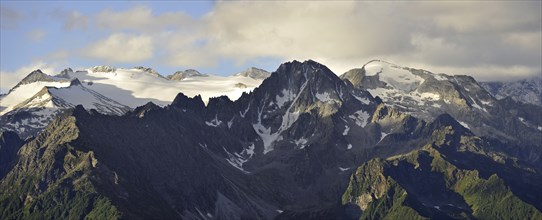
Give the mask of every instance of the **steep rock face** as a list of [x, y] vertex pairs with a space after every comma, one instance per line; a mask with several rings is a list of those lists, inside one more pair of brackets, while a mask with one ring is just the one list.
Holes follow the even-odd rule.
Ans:
[[95, 187], [91, 184], [92, 170], [97, 169], [97, 162], [92, 151], [82, 151], [76, 148], [71, 142], [77, 138], [79, 134], [74, 117], [68, 117], [61, 120], [56, 120], [51, 123], [46, 130], [21, 148], [18, 155], [19, 159], [16, 164], [0, 182], [0, 206], [2, 211], [0, 215], [2, 219], [37, 219], [41, 218], [54, 219], [80, 219], [84, 218], [97, 219], [105, 219], [118, 218], [120, 215], [116, 207], [112, 206], [110, 200], [101, 195], [97, 194]]
[[70, 79], [72, 78], [70, 74], [72, 74], [75, 72], [70, 68], [68, 68], [63, 70], [58, 74], [54, 76], [58, 78]]
[[[248, 186], [257, 188], [259, 184], [231, 165], [225, 159], [229, 151], [222, 146], [236, 146], [235, 141], [217, 131], [210, 129], [193, 113], [181, 114], [159, 108], [144, 108], [148, 111], [142, 117], [126, 116], [119, 118], [88, 112], [79, 106], [69, 116], [55, 121], [35, 139], [25, 145], [21, 151], [21, 160], [0, 185], [6, 199], [0, 201], [1, 207], [13, 207], [10, 213], [17, 217], [26, 217], [52, 212], [53, 217], [68, 217], [56, 215], [60, 207], [54, 205], [49, 212], [36, 204], [47, 202], [40, 199], [47, 195], [52, 199], [56, 196], [75, 195], [64, 204], [71, 214], [81, 217], [92, 215], [92, 209], [81, 210], [70, 205], [73, 200], [83, 200], [91, 203], [96, 200], [105, 201], [109, 215], [120, 216], [130, 219], [210, 218], [214, 215], [219, 216], [231, 215], [240, 218], [261, 218], [268, 219], [276, 214], [275, 208], [254, 195]], [[26, 181], [22, 188], [10, 189], [7, 184]], [[34, 207], [30, 213], [20, 213], [15, 210], [24, 207]], [[21, 191], [30, 196], [14, 199], [7, 195], [19, 196]], [[49, 194], [58, 190], [60, 194]]]
[[[326, 67], [313, 61], [300, 62], [294, 61], [283, 65], [257, 89], [234, 102], [224, 96], [211, 99], [206, 107], [199, 95], [192, 99], [180, 93], [171, 104], [163, 108], [149, 103], [121, 116], [102, 115], [95, 111], [88, 112], [81, 107], [51, 125], [37, 138], [25, 145], [23, 149], [43, 149], [24, 154], [4, 183], [22, 181], [22, 177], [34, 174], [33, 169], [41, 168], [54, 175], [43, 189], [49, 189], [69, 173], [65, 168], [74, 166], [65, 160], [56, 159], [55, 166], [47, 166], [51, 157], [40, 157], [39, 152], [54, 150], [93, 158], [88, 170], [77, 172], [90, 180], [85, 183], [91, 187], [81, 195], [96, 195], [108, 202], [112, 215], [121, 215], [127, 218], [230, 218], [269, 219], [278, 215], [278, 210], [284, 210], [279, 218], [295, 218], [309, 215], [334, 217], [341, 216], [342, 208], [336, 205], [354, 167], [374, 157], [386, 157], [416, 149], [427, 139], [426, 123], [388, 108], [364, 90], [360, 90], [341, 80]], [[31, 202], [22, 198], [4, 203], [18, 210]], [[40, 195], [51, 190], [35, 191], [29, 187], [15, 190], [14, 196], [26, 195], [30, 191]], [[65, 139], [61, 132], [74, 133], [74, 137], [61, 143], [57, 139]], [[76, 194], [80, 192], [78, 185], [67, 186], [68, 191]], [[39, 185], [41, 177], [30, 182], [30, 186]], [[29, 214], [38, 214], [46, 211], [38, 208]], [[86, 216], [87, 212], [77, 210], [78, 216]], [[53, 158], [67, 158], [63, 153]], [[65, 122], [70, 126], [54, 126]], [[31, 167], [27, 164], [41, 164]]]
[[[370, 180], [378, 180], [359, 191], [360, 198], [348, 199], [348, 205], [341, 205], [340, 197], [356, 167], [374, 158], [386, 158], [420, 149], [429, 143], [475, 153], [466, 155], [472, 160], [491, 158], [484, 166], [468, 167], [469, 164], [457, 163], [460, 169], [480, 170], [483, 174], [494, 172], [509, 185], [517, 197], [530, 204], [536, 204], [536, 198], [516, 189], [524, 183], [514, 185], [512, 179], [521, 176], [508, 175], [518, 170], [531, 169], [524, 161], [503, 154], [503, 143], [475, 137], [466, 126], [447, 114], [437, 116], [431, 124], [389, 106], [366, 91], [340, 79], [326, 67], [313, 61], [298, 62], [294, 61], [282, 65], [256, 89], [234, 101], [225, 96], [213, 98], [205, 105], [201, 96], [190, 97], [179, 93], [170, 105], [163, 107], [148, 103], [120, 116], [104, 115], [92, 110], [88, 111], [79, 106], [51, 123], [42, 133], [24, 145], [19, 152], [20, 159], [0, 183], [0, 205], [4, 210], [1, 218], [27, 218], [40, 215], [52, 218], [68, 217], [79, 218], [96, 216], [121, 217], [129, 219], [210, 219], [214, 218], [231, 219], [337, 219], [358, 217], [363, 206], [363, 215], [378, 209], [373, 202], [388, 198], [384, 203], [389, 204], [394, 201], [411, 201], [407, 195], [420, 189], [407, 184], [411, 180], [394, 173], [390, 181], [389, 166], [378, 161], [363, 171], [372, 172]], [[409, 217], [423, 217], [428, 215], [417, 206], [404, 208]], [[525, 176], [529, 187], [537, 183], [535, 178]], [[402, 89], [415, 91], [414, 87], [398, 82]], [[423, 197], [420, 201], [434, 202], [435, 199]], [[529, 111], [519, 111], [517, 115], [528, 116]], [[446, 153], [458, 161], [461, 157], [451, 153]], [[503, 161], [505, 165], [513, 164], [509, 170], [502, 167]], [[366, 191], [375, 191], [377, 198]]]
[[[269, 184], [273, 194], [271, 198], [283, 205], [278, 208], [284, 211], [280, 218], [293, 218], [311, 215], [306, 213], [335, 213], [336, 207], [326, 211], [313, 207], [328, 207], [336, 204], [337, 191], [344, 186], [352, 168], [367, 160], [376, 156], [389, 156], [399, 153], [405, 153], [419, 146], [426, 136], [424, 132], [425, 122], [395, 111], [385, 106], [364, 90], [355, 89], [349, 84], [341, 80], [324, 66], [312, 61], [299, 62], [295, 61], [282, 65], [256, 89], [251, 94], [245, 94], [238, 100], [233, 102], [226, 97], [219, 97], [210, 100], [208, 106], [204, 108], [200, 101], [182, 106], [172, 104], [173, 108], [183, 112], [197, 112], [204, 116], [206, 126], [225, 130], [229, 135], [237, 137], [241, 140], [240, 148], [229, 151], [241, 161], [239, 167]], [[402, 143], [397, 146], [390, 143]]]
[[436, 218], [441, 219], [469, 219], [473, 218], [490, 219], [524, 218], [533, 219], [542, 217], [540, 210], [542, 208], [541, 191], [538, 186], [542, 181], [542, 176], [523, 164], [517, 163], [517, 159], [493, 151], [489, 143], [472, 135], [469, 131], [463, 128], [449, 116], [437, 118], [429, 127], [433, 127], [432, 143], [427, 145], [422, 149], [403, 155], [392, 157], [385, 160], [375, 159], [368, 162], [359, 167], [351, 178], [349, 186], [343, 196], [343, 204], [354, 204], [362, 210], [361, 219], [401, 218], [414, 219]]
[[482, 82], [481, 85], [488, 91], [498, 99], [502, 99], [508, 97], [510, 97], [517, 101], [542, 106], [542, 77], [537, 77], [511, 82]]
[[[350, 82], [357, 88], [367, 89], [372, 95], [381, 98], [383, 102], [393, 107], [397, 110], [428, 121], [432, 120], [440, 114], [447, 113], [453, 116], [463, 125], [478, 135], [500, 140], [515, 147], [510, 147], [511, 153], [517, 156], [521, 154], [517, 149], [528, 151], [521, 157], [535, 163], [535, 158], [539, 158], [542, 154], [542, 125], [540, 121], [542, 109], [534, 106], [528, 107], [522, 104], [510, 101], [506, 104], [502, 101], [496, 99], [470, 76], [450, 76], [443, 74], [435, 74], [428, 71], [402, 67], [382, 61], [375, 60], [366, 64], [360, 69], [354, 69], [343, 74], [341, 78]], [[536, 112], [539, 115], [519, 116], [517, 112]]]
[[14, 165], [16, 161], [17, 153], [20, 148], [24, 143], [15, 132], [4, 131], [0, 133], [0, 180], [4, 177], [7, 172], [9, 172]]
[[55, 78], [44, 73], [39, 69], [32, 72], [20, 81], [14, 88], [16, 88], [22, 85], [29, 84], [35, 82], [41, 81], [42, 82], [54, 82], [58, 80]]

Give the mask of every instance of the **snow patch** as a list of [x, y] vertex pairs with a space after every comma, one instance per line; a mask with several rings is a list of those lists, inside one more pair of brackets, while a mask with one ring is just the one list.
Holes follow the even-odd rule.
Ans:
[[437, 101], [435, 100], [440, 100], [440, 96], [439, 94], [424, 92], [425, 93], [420, 93], [421, 98], [426, 100]]
[[223, 148], [226, 153], [228, 157], [226, 160], [227, 160], [229, 164], [245, 173], [249, 173], [249, 172], [244, 170], [242, 167], [244, 163], [248, 161], [248, 160], [244, 158], [244, 157], [237, 153], [232, 154], [223, 147]]
[[296, 139], [295, 144], [301, 148], [298, 149], [303, 149], [305, 148], [308, 141], [308, 140], [304, 138], [301, 138], [297, 140]]
[[216, 114], [214, 119], [210, 121], [208, 121], [204, 122], [208, 125], [207, 126], [217, 127], [221, 125], [222, 123], [223, 122], [217, 119], [217, 115]]
[[347, 147], [348, 150], [352, 149], [352, 144], [348, 144]]
[[342, 134], [343, 135], [347, 135], [350, 129], [351, 128], [347, 125], [345, 125], [345, 129]]
[[336, 100], [332, 98], [331, 99], [331, 95], [329, 93], [325, 92], [323, 94], [317, 93], [315, 95], [316, 98], [322, 102], [331, 102]]
[[338, 167], [341, 172], [347, 171], [348, 170], [352, 168], [348, 168]]
[[389, 63], [378, 61], [374, 61], [369, 63], [364, 66], [366, 76], [373, 76], [378, 74], [379, 80], [385, 83], [398, 90], [409, 92], [414, 91], [418, 86], [424, 82], [423, 78], [414, 74], [407, 69]]
[[488, 111], [484, 108], [483, 108], [477, 104], [478, 103], [473, 102], [472, 107], [473, 107], [482, 111], [486, 112]]
[[379, 142], [383, 140], [388, 134], [388, 133], [381, 132], [381, 137], [379, 141]]
[[276, 103], [278, 107], [278, 108], [282, 108], [285, 104], [286, 103], [293, 100], [295, 95], [291, 90], [283, 89], [281, 93], [281, 95], [277, 95], [276, 98]]
[[264, 146], [264, 150], [263, 153], [265, 154], [273, 150], [273, 148], [272, 144], [277, 138], [280, 134], [279, 133], [275, 133], [271, 134], [271, 128], [266, 128], [260, 121], [256, 124], [253, 124], [253, 127], [256, 132], [260, 137], [263, 142]]
[[227, 122], [227, 125], [229, 129], [231, 129], [233, 122], [234, 118], [231, 119], [231, 120]]
[[458, 121], [462, 126], [468, 129], [470, 129], [469, 125], [467, 123], [460, 121]]
[[352, 115], [349, 116], [349, 118], [353, 119], [357, 125], [361, 127], [365, 127], [367, 125], [370, 115], [366, 112], [362, 110], [358, 110], [360, 111], [357, 111]]
[[353, 95], [354, 99], [355, 98], [364, 104], [369, 105], [370, 103], [370, 102], [367, 98], [363, 98]]
[[489, 106], [493, 106], [491, 101], [486, 101], [480, 100], [483, 106], [484, 105]]
[[248, 158], [252, 158], [255, 153], [254, 151], [255, 147], [254, 143], [253, 145], [252, 143], [249, 147], [248, 145], [248, 148], [245, 148], [241, 153], [243, 154], [244, 153], [250, 157]]
[[436, 80], [442, 81], [446, 81], [449, 79], [447, 79], [445, 74], [437, 74], [433, 75]]
[[243, 112], [239, 112], [240, 116], [243, 118], [245, 118], [246, 113], [249, 111], [250, 107], [249, 105], [246, 110], [245, 108], [245, 111]]

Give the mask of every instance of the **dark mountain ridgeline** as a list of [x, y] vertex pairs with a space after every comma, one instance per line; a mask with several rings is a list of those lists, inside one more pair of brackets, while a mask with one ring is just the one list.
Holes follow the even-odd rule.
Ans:
[[[121, 116], [105, 115], [78, 106], [55, 119], [39, 135], [25, 143], [10, 136], [10, 143], [18, 149], [17, 158], [9, 157], [13, 166], [0, 182], [0, 218], [89, 218], [166, 219], [346, 219], [404, 216], [440, 218], [462, 218], [507, 217], [503, 212], [511, 207], [524, 217], [536, 217], [540, 215], [539, 169], [536, 165], [537, 145], [525, 146], [522, 150], [506, 141], [477, 136], [454, 118], [464, 115], [440, 114], [424, 121], [396, 108], [389, 107], [381, 98], [375, 98], [354, 80], [342, 80], [326, 67], [313, 61], [283, 63], [258, 88], [234, 101], [225, 96], [212, 98], [206, 106], [200, 96], [190, 98], [181, 93], [167, 107], [160, 107], [150, 102]], [[516, 113], [536, 125], [538, 119], [530, 119], [537, 108], [529, 105], [521, 110], [503, 106], [499, 111]], [[494, 213], [487, 211], [487, 201], [475, 200], [481, 193], [502, 202]], [[462, 86], [451, 83], [448, 88], [452, 91]], [[446, 206], [435, 201], [445, 201], [458, 207]], [[458, 77], [458, 81], [472, 83], [470, 79]], [[465, 100], [466, 107], [478, 102]], [[496, 191], [477, 190], [489, 186]], [[457, 92], [458, 101], [464, 96]], [[442, 205], [444, 212], [434, 205]], [[429, 92], [433, 87], [424, 85]]]

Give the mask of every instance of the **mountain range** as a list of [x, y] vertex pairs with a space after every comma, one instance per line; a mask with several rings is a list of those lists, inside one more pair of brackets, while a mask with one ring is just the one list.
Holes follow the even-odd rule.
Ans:
[[161, 106], [169, 104], [180, 91], [191, 96], [202, 95], [205, 102], [211, 97], [226, 95], [233, 99], [237, 99], [244, 92], [250, 91], [262, 82], [261, 75], [270, 74], [260, 69], [251, 68], [241, 73], [227, 77], [201, 74], [194, 70], [187, 70], [181, 73], [199, 73], [192, 75], [185, 75], [181, 80], [180, 71], [165, 78], [150, 68], [138, 67], [131, 69], [119, 69], [107, 66], [97, 66], [86, 70], [74, 71], [68, 68], [55, 76], [50, 76], [38, 70], [32, 72], [13, 88], [5, 96], [1, 97], [0, 112], [0, 125], [3, 130], [16, 131], [23, 138], [35, 135], [48, 124], [58, 114], [77, 105], [82, 105], [88, 109], [94, 109], [103, 114], [121, 115], [138, 106], [151, 102]]
[[508, 98], [498, 99], [471, 77], [438, 74], [376, 60], [338, 76], [322, 64], [310, 60], [305, 62], [291, 61], [283, 64], [270, 74], [255, 67], [229, 77], [211, 76], [190, 69], [165, 77], [148, 68], [120, 69], [103, 66], [75, 72], [68, 69], [55, 77], [36, 70], [1, 98], [0, 171], [0, 219], [62, 218], [73, 219], [396, 219], [542, 219], [542, 163], [542, 107]]
[[542, 76], [537, 76], [539, 77], [534, 77], [517, 81], [507, 82], [482, 82], [481, 85], [489, 92], [498, 99], [509, 97], [517, 101], [538, 105], [542, 105]]

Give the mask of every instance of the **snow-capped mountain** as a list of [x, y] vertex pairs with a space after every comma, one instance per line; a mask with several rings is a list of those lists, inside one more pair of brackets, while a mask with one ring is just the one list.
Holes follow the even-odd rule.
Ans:
[[175, 76], [168, 79], [156, 76], [140, 69], [118, 69], [108, 68], [112, 71], [104, 71], [92, 69], [81, 71], [77, 71], [69, 75], [73, 78], [77, 78], [86, 86], [110, 98], [133, 108], [151, 102], [161, 106], [169, 104], [176, 96], [180, 91], [191, 97], [201, 95], [205, 103], [211, 97], [216, 97], [225, 95], [234, 100], [240, 97], [243, 92], [248, 92], [259, 85], [263, 81], [248, 77], [236, 76], [223, 77], [223, 76], [196, 74], [185, 74], [183, 80], [176, 80]]
[[270, 75], [270, 73], [262, 69], [252, 67], [242, 72], [233, 75], [236, 76], [241, 76], [248, 77], [256, 79], [263, 79], [261, 80], [268, 78]]
[[[440, 82], [434, 74], [403, 69], [387, 63], [380, 63], [376, 73], [352, 72], [344, 81], [323, 65], [310, 60], [284, 63], [255, 89], [235, 100], [223, 96], [210, 98], [206, 106], [201, 95], [192, 97], [179, 93], [169, 105], [144, 104], [121, 116], [104, 114], [78, 106], [58, 117], [34, 138], [23, 141], [11, 132], [0, 133], [0, 150], [7, 153], [0, 160], [0, 180], [1, 207], [13, 207], [14, 216], [25, 219], [27, 206], [33, 213], [70, 211], [75, 216], [119, 216], [130, 219], [357, 219], [385, 215], [390, 218], [435, 218], [442, 219], [468, 217], [484, 219], [496, 219], [510, 212], [510, 207], [522, 211], [522, 219], [535, 219], [540, 215], [542, 182], [539, 145], [520, 145], [475, 135], [470, 129], [446, 113], [425, 121], [406, 113], [415, 111], [414, 106], [452, 105], [465, 111], [478, 112], [475, 116], [486, 117], [485, 111], [472, 106], [486, 100], [483, 94], [469, 94], [462, 90], [475, 91], [477, 87], [467, 79], [442, 75]], [[527, 113], [538, 114], [541, 109], [527, 109], [523, 106], [510, 107], [514, 101], [507, 99], [493, 104], [503, 112], [515, 111], [524, 117], [526, 124], [537, 120]], [[116, 69], [107, 73], [99, 72], [91, 77], [109, 74], [125, 75], [144, 78], [151, 75]], [[510, 119], [515, 129], [528, 133], [519, 120]], [[378, 92], [383, 89], [382, 98], [374, 97], [360, 85], [371, 86], [369, 91]], [[403, 96], [411, 108], [400, 106], [393, 96]], [[440, 97], [429, 100], [417, 97], [432, 92]], [[437, 89], [446, 89], [445, 85], [452, 85], [449, 95]], [[8, 212], [0, 212], [0, 218], [14, 217]], [[461, 90], [452, 90], [460, 84], [466, 87]], [[518, 117], [501, 112], [501, 117]], [[524, 153], [520, 154], [510, 153], [512, 148]], [[457, 114], [464, 120], [468, 115]], [[485, 106], [489, 112], [498, 111]], [[493, 189], [488, 192], [477, 189]]]
[[171, 75], [169, 75], [165, 78], [172, 80], [180, 81], [190, 77], [204, 77], [209, 76], [208, 74], [204, 74], [199, 72], [199, 71], [192, 69], [188, 69], [183, 71], [178, 71]]
[[[457, 75], [435, 74], [428, 71], [399, 66], [385, 61], [373, 60], [361, 68], [351, 70], [343, 74], [341, 78], [350, 81], [355, 87], [369, 91], [373, 96], [377, 96], [387, 104], [400, 111], [424, 120], [431, 121], [440, 114], [449, 113], [465, 127], [471, 130], [477, 135], [490, 137], [519, 145], [538, 146], [542, 141], [542, 118], [540, 113], [542, 108], [534, 106], [529, 106], [508, 100], [498, 100], [487, 91], [472, 77], [463, 75]], [[522, 151], [515, 147], [516, 154], [531, 154], [534, 158], [542, 152], [542, 148], [538, 149], [533, 152]]]
[[30, 98], [40, 91], [45, 87], [54, 87], [58, 88], [65, 87], [70, 85], [70, 80], [65, 78], [51, 76], [44, 73], [40, 70], [37, 70], [32, 72], [24, 78], [5, 95], [0, 98], [0, 116], [1, 116], [12, 110], [19, 104], [29, 98]]
[[[81, 105], [89, 109], [94, 109], [103, 114], [117, 115], [121, 115], [131, 110], [131, 108], [107, 97], [91, 89], [87, 88], [80, 83], [78, 79], [73, 79], [68, 85], [62, 84], [57, 84], [58, 87], [52, 86], [45, 86], [31, 97], [13, 106], [6, 107], [6, 113], [3, 113], [0, 118], [0, 124], [1, 130], [16, 131], [20, 137], [26, 138], [35, 134], [49, 124], [53, 118], [65, 111], [71, 109], [77, 105]], [[14, 99], [13, 95], [19, 93], [26, 88], [16, 87], [6, 97], [8, 99]], [[36, 86], [41, 85], [40, 81], [24, 85]]]
[[133, 68], [136, 69], [137, 69], [150, 74], [153, 76], [164, 78], [165, 78], [156, 71], [153, 69], [148, 67], [138, 66]]
[[508, 97], [510, 97], [515, 100], [518, 101], [537, 105], [542, 106], [542, 78], [541, 76], [535, 77], [512, 82], [481, 82], [481, 85], [498, 99], [502, 99]]
[[86, 70], [78, 71], [67, 69], [55, 76], [50, 76], [38, 70], [31, 73], [6, 94], [0, 98], [0, 111], [2, 130], [11, 130], [18, 131], [23, 138], [32, 135], [48, 124], [54, 117], [64, 111], [77, 105], [82, 105], [88, 109], [94, 109], [103, 114], [122, 114], [129, 110], [148, 102], [152, 102], [160, 106], [168, 105], [180, 91], [190, 96], [201, 95], [206, 103], [209, 98], [225, 95], [234, 100], [240, 97], [245, 92], [249, 92], [260, 84], [264, 78], [255, 79], [249, 76], [232, 76], [226, 77], [222, 76], [195, 74], [188, 74], [180, 81], [163, 77], [151, 68], [139, 67], [131, 69], [124, 69], [107, 66], [97, 66]]
[[344, 73], [341, 77], [348, 80], [356, 86], [367, 90], [374, 96], [378, 96], [385, 102], [397, 109], [412, 114], [413, 116], [429, 120], [448, 110], [447, 108], [460, 106], [462, 108], [477, 111], [487, 112], [487, 107], [492, 105], [497, 101], [486, 91], [470, 76], [451, 76], [443, 74], [434, 74], [428, 71], [403, 67], [383, 61], [373, 60], [359, 69], [354, 69]]

